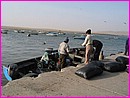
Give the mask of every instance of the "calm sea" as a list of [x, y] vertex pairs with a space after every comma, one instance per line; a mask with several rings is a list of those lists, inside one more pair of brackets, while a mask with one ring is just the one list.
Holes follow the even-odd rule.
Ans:
[[[17, 62], [31, 58], [37, 57], [42, 55], [44, 53], [44, 49], [46, 48], [50, 48], [57, 49], [59, 44], [60, 43], [66, 38], [64, 37], [69, 37], [70, 41], [69, 42], [70, 48], [78, 47], [82, 47], [81, 44], [82, 44], [84, 40], [74, 39], [74, 34], [70, 34], [54, 36], [48, 36], [44, 34], [32, 35], [30, 36], [32, 37], [27, 37], [27, 35], [26, 33], [22, 33], [8, 32], [8, 34], [2, 34], [2, 65], [3, 65], [7, 66], [8, 64]], [[99, 40], [103, 42], [103, 48], [104, 54], [105, 56], [109, 56], [110, 54], [114, 54], [120, 52], [124, 52], [125, 42], [127, 38], [127, 36], [113, 35], [108, 35], [102, 34], [100, 35], [93, 35], [93, 39], [95, 39]], [[8, 82], [2, 74], [2, 85], [4, 85]], [[43, 43], [46, 42], [46, 44]]]

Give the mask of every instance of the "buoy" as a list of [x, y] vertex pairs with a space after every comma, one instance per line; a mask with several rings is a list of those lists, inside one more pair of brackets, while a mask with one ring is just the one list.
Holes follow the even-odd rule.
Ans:
[[26, 36], [30, 37], [32, 35], [29, 34]]
[[46, 40], [45, 42], [42, 44], [46, 44]]
[[101, 51], [99, 56], [99, 60], [103, 60], [104, 58], [103, 51]]

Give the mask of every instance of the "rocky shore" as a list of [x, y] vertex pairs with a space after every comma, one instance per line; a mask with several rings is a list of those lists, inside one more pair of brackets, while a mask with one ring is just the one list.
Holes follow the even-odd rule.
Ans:
[[[116, 72], [112, 73], [105, 71], [99, 76], [97, 76], [89, 80], [85, 79], [80, 77], [75, 74], [75, 71], [84, 66], [84, 64], [81, 64], [76, 67], [73, 67], [71, 66], [63, 69], [63, 72], [59, 72], [55, 71], [43, 73], [41, 74], [37, 77], [36, 78], [26, 77], [12, 81], [8, 82], [5, 86], [2, 87], [2, 96], [45, 96], [43, 97], [48, 96], [128, 96], [128, 86], [129, 88], [128, 81], [128, 75], [130, 75], [126, 72]], [[120, 54], [113, 55], [105, 58], [103, 62], [109, 62], [114, 61], [117, 56], [121, 56], [124, 55], [120, 53]]]

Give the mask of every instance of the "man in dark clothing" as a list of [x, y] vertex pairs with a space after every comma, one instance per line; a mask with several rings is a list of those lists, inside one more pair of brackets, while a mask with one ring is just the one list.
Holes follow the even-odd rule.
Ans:
[[97, 40], [93, 40], [93, 47], [95, 47], [96, 48], [94, 54], [94, 58], [91, 60], [95, 60], [98, 61], [99, 60], [99, 56], [102, 48], [103, 47], [103, 43], [101, 41]]
[[129, 55], [129, 38], [127, 38], [125, 46], [125, 50], [124, 55]]

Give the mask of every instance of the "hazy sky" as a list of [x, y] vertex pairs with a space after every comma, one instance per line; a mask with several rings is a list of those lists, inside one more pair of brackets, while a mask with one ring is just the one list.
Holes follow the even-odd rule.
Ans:
[[82, 2], [84, 1], [76, 2], [55, 2], [44, 2], [37, 1], [33, 2], [19, 2], [21, 1], [13, 2], [7, 2], [3, 1], [2, 4], [2, 26], [14, 26], [42, 28], [58, 29], [80, 31], [84, 31], [89, 28], [90, 28], [94, 31], [128, 31], [128, 2]]

